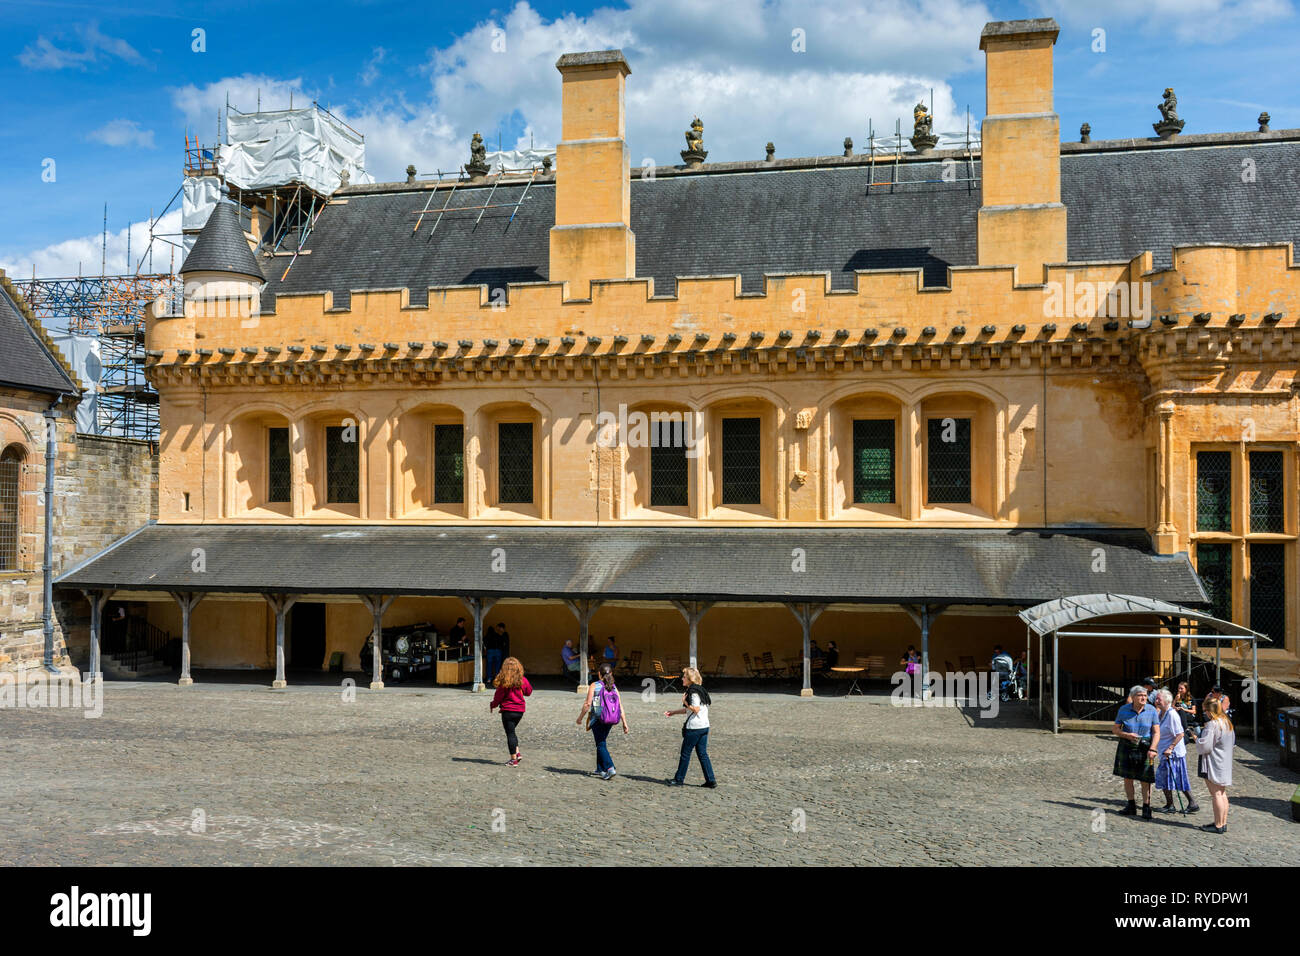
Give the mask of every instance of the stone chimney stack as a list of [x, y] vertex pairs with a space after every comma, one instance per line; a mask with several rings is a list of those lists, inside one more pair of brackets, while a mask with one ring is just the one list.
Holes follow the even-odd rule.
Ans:
[[1018, 266], [1017, 281], [1025, 285], [1045, 282], [1044, 264], [1065, 262], [1067, 258], [1066, 207], [1061, 203], [1059, 117], [1053, 110], [1053, 49], [1060, 28], [1053, 18], [988, 23], [981, 34], [980, 47], [986, 54], [986, 112], [981, 131], [982, 168], [981, 205], [978, 216], [978, 264]]
[[635, 238], [630, 227], [630, 170], [625, 128], [625, 77], [631, 72], [621, 50], [565, 54], [555, 64], [562, 76], [562, 138], [556, 147], [555, 226], [550, 232], [549, 281], [569, 283], [568, 298], [588, 298], [592, 279], [632, 278], [635, 273]]

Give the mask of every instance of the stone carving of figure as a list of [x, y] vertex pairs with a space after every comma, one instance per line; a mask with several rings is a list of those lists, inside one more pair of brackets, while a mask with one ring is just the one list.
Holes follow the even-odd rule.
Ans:
[[914, 136], [919, 137], [929, 137], [932, 133], [932, 119], [924, 103], [918, 103], [914, 110]]
[[1179, 119], [1177, 111], [1177, 98], [1173, 88], [1171, 87], [1164, 90], [1162, 103], [1157, 106], [1162, 115], [1163, 120], [1167, 123], [1176, 123]]
[[484, 144], [482, 136], [479, 132], [475, 132], [472, 137], [471, 146], [471, 162], [476, 165], [486, 163], [486, 148]]
[[685, 134], [688, 152], [697, 153], [703, 151], [703, 124], [698, 116], [693, 119], [690, 129]]

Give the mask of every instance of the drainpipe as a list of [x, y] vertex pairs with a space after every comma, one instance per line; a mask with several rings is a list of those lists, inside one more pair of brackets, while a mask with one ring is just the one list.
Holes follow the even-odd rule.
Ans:
[[66, 396], [60, 392], [44, 412], [46, 431], [44, 504], [44, 549], [42, 566], [43, 580], [43, 597], [42, 620], [44, 647], [43, 663], [47, 672], [56, 672], [53, 661], [54, 638], [53, 625], [52, 575], [53, 567], [53, 520], [54, 472], [56, 457], [56, 407]]

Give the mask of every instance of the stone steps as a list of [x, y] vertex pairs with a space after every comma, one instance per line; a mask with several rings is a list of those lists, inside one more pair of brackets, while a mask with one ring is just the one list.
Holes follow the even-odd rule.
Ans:
[[112, 655], [104, 654], [101, 657], [101, 667], [104, 675], [117, 679], [136, 679], [169, 674], [173, 672], [173, 668], [155, 659], [149, 659], [134, 669], [130, 669]]

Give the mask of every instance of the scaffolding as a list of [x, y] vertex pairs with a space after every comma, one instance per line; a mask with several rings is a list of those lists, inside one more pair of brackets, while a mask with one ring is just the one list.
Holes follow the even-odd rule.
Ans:
[[79, 416], [78, 429], [96, 434], [153, 441], [158, 439], [158, 396], [143, 373], [145, 317], [150, 304], [160, 297], [173, 298], [177, 293], [175, 276], [167, 273], [44, 278], [15, 281], [15, 286], [27, 301], [35, 316], [59, 339], [65, 336], [73, 340], [68, 352], [85, 354], [85, 361], [73, 359], [94, 411], [92, 416]]
[[[969, 193], [981, 180], [976, 174], [974, 164], [975, 154], [980, 148], [979, 132], [972, 130], [971, 114], [967, 108], [964, 131], [946, 131], [940, 133], [940, 144], [952, 149], [960, 149], [965, 167], [965, 177], [948, 176], [937, 179], [899, 180], [899, 171], [905, 144], [910, 147], [910, 140], [902, 135], [901, 120], [896, 120], [895, 131], [891, 136], [877, 136], [873, 122], [869, 119], [868, 146], [869, 167], [868, 196], [874, 190], [888, 189], [892, 194], [897, 188], [941, 184], [965, 183]], [[877, 167], [885, 167], [890, 172], [887, 179], [877, 179]], [[952, 157], [945, 157], [944, 162], [952, 161]]]

